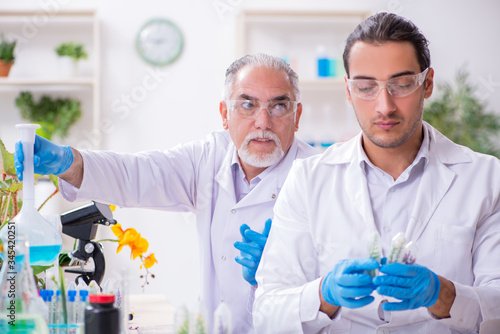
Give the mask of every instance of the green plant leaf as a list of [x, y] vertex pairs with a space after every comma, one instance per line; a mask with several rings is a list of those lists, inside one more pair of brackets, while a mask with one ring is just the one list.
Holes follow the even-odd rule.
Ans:
[[500, 158], [500, 115], [486, 111], [485, 105], [476, 95], [477, 88], [469, 82], [469, 73], [465, 70], [461, 70], [457, 72], [454, 83], [444, 83], [436, 85], [440, 95], [425, 103], [423, 119], [429, 123], [451, 140], [458, 144], [466, 146], [477, 152], [493, 155]]
[[72, 99], [68, 98], [64, 99], [61, 98], [53, 99], [49, 96], [43, 95], [38, 102], [35, 102], [31, 92], [21, 92], [14, 102], [20, 111], [23, 118], [35, 123], [40, 124], [41, 128], [37, 129], [37, 134], [50, 140], [55, 135], [65, 138], [68, 134], [70, 127], [80, 119], [82, 114], [80, 101], [76, 99]]
[[8, 63], [14, 61], [15, 59], [14, 51], [16, 46], [17, 41], [14, 41], [16, 40], [10, 42], [6, 40], [3, 34], [1, 35], [0, 46], [0, 60], [5, 61], [3, 62]]
[[2, 140], [0, 138], [0, 146], [1, 156], [2, 158], [0, 168], [1, 168], [3, 173], [7, 175], [13, 176], [17, 176], [16, 175], [14, 163], [14, 159], [13, 154], [8, 152], [6, 149], [4, 144]]
[[43, 272], [47, 270], [54, 266], [52, 265], [34, 265], [30, 267], [32, 267], [33, 273], [35, 276]]
[[69, 252], [61, 252], [59, 255], [59, 266], [62, 267], [69, 266], [69, 264], [71, 261], [72, 260], [70, 256], [69, 257]]
[[59, 282], [61, 294], [62, 309], [63, 313], [63, 318], [64, 324], [68, 324], [67, 304], [66, 303], [66, 292], [64, 280], [64, 273], [62, 267], [59, 267], [59, 278], [60, 282]]
[[68, 56], [75, 60], [86, 59], [88, 56], [82, 44], [80, 44], [72, 42], [66, 42], [61, 44], [55, 48], [56, 53], [60, 56]]

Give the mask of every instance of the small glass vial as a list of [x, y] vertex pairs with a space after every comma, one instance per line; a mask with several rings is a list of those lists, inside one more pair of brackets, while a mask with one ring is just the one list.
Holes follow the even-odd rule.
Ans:
[[90, 305], [85, 308], [85, 334], [120, 334], [120, 321], [119, 310], [114, 306], [115, 296], [111, 294], [93, 294], [88, 296]]

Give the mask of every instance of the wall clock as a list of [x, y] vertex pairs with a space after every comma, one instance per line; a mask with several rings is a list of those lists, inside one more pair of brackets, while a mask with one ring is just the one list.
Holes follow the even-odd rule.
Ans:
[[151, 64], [157, 66], [163, 66], [171, 63], [179, 57], [183, 48], [183, 37], [178, 27], [169, 20], [161, 18], [155, 18], [144, 24], [139, 31], [136, 38], [136, 48], [142, 59]]

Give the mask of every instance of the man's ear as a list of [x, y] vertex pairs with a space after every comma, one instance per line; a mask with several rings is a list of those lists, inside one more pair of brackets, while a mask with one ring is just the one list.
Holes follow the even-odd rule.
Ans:
[[227, 107], [225, 101], [221, 101], [219, 106], [220, 112], [222, 119], [223, 128], [226, 130], [229, 128], [228, 121], [228, 112]]
[[433, 68], [429, 68], [429, 69], [424, 82], [425, 86], [424, 96], [426, 99], [430, 97], [432, 95], [433, 89], [433, 82], [434, 72]]
[[299, 123], [302, 112], [302, 103], [298, 103], [296, 112], [294, 118], [295, 131], [298, 131], [299, 129]]

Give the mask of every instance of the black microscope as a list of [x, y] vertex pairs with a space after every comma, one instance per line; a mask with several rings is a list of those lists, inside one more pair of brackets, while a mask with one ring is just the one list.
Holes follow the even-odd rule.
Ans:
[[[95, 238], [99, 224], [107, 226], [116, 224], [116, 220], [113, 219], [111, 210], [108, 205], [93, 201], [89, 204], [72, 210], [61, 215], [62, 232], [78, 240], [77, 248], [70, 254], [71, 260], [70, 267], [75, 263], [80, 263], [81, 267], [77, 269], [67, 268], [64, 272], [79, 274], [75, 281], [80, 277], [88, 284], [94, 279], [100, 286], [105, 270], [105, 261], [102, 247], [99, 243], [90, 240]], [[87, 269], [83, 267], [86, 265], [91, 257], [94, 264], [94, 269]]]

